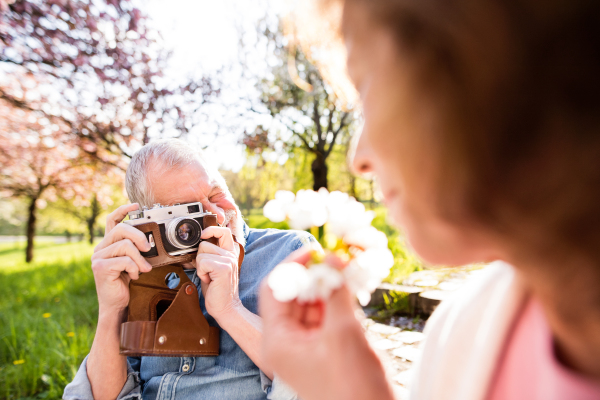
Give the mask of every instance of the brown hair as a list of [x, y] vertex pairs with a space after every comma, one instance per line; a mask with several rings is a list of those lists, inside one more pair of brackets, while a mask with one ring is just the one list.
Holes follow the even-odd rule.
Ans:
[[[598, 255], [600, 251], [600, 2], [581, 0], [346, 0], [346, 3], [361, 3], [370, 13], [374, 21], [389, 28], [397, 40], [399, 53], [411, 63], [420, 98], [426, 97], [435, 105], [438, 118], [436, 138], [444, 153], [443, 166], [447, 191], [460, 193], [463, 210], [449, 209], [444, 212], [451, 218], [462, 219], [465, 211], [478, 220], [512, 233], [516, 231], [548, 249], [556, 249], [557, 243]], [[542, 233], [543, 238], [529, 237], [535, 233]]]

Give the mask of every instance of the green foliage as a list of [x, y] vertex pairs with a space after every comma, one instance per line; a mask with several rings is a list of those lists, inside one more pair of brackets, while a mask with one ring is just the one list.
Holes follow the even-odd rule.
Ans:
[[409, 293], [401, 292], [395, 292], [391, 291], [384, 295], [384, 304], [380, 310], [372, 317], [379, 321], [383, 321], [389, 318], [394, 315], [403, 314], [405, 315], [411, 313], [409, 297]]
[[276, 229], [283, 229], [285, 230], [290, 229], [287, 221], [276, 223], [271, 221], [267, 218], [263, 216], [261, 210], [253, 210], [253, 212], [245, 217], [246, 222], [250, 228], [261, 229], [273, 228]]
[[92, 272], [90, 266], [90, 258], [93, 247], [86, 242], [57, 245], [49, 242], [36, 243], [36, 260], [29, 265], [24, 262], [23, 243], [0, 245], [0, 285], [3, 291], [0, 300], [0, 398], [13, 399], [35, 396], [39, 398], [60, 398], [65, 385], [72, 380], [82, 360], [89, 351], [95, 332], [97, 313], [97, 300]]
[[418, 271], [423, 269], [424, 265], [423, 261], [409, 248], [402, 233], [391, 224], [389, 223], [387, 215], [387, 209], [384, 207], [379, 207], [374, 210], [376, 214], [372, 224], [377, 229], [385, 233], [388, 238], [388, 246], [393, 254], [395, 262], [390, 274], [385, 281], [391, 283], [400, 283], [409, 275], [413, 272]]

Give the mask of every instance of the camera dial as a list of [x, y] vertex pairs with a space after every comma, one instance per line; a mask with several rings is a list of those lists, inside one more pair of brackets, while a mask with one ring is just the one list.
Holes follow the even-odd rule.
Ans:
[[166, 236], [168, 241], [174, 246], [181, 249], [189, 248], [198, 244], [200, 240], [202, 229], [197, 220], [186, 217], [179, 217], [168, 222], [165, 227]]

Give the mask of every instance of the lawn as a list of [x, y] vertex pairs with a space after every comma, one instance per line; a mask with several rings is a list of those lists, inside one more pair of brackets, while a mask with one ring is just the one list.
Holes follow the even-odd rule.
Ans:
[[94, 336], [97, 314], [97, 301], [92, 273], [90, 267], [90, 256], [94, 248], [86, 242], [55, 245], [51, 242], [37, 243], [34, 262], [28, 266], [24, 261], [23, 244], [0, 244], [0, 285], [2, 292], [0, 299], [0, 399], [41, 398], [55, 399], [61, 397], [65, 385], [71, 381], [80, 363], [89, 350]]
[[[0, 286], [2, 290], [0, 298], [0, 399], [57, 399], [61, 397], [65, 385], [71, 381], [79, 365], [90, 349], [95, 331], [97, 315], [97, 301], [90, 260], [94, 248], [86, 242], [55, 244], [51, 242], [36, 242], [34, 262], [29, 265], [24, 262], [24, 243], [0, 244]], [[421, 263], [407, 251], [401, 235], [386, 222], [385, 209], [376, 209], [377, 216], [373, 223], [379, 229], [387, 233], [396, 262], [388, 281], [399, 282], [410, 273], [421, 268]], [[250, 227], [261, 228], [275, 227], [286, 229], [287, 223], [273, 224], [261, 215], [254, 213], [246, 217]]]

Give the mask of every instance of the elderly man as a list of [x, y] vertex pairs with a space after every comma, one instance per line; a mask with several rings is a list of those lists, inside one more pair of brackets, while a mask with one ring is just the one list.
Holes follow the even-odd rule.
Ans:
[[[99, 314], [96, 334], [90, 353], [83, 362], [73, 382], [65, 388], [64, 399], [196, 399], [292, 399], [296, 396], [265, 366], [260, 355], [261, 319], [257, 314], [257, 294], [260, 282], [274, 267], [295, 250], [316, 240], [307, 232], [249, 229], [244, 222], [222, 176], [197, 153], [177, 139], [146, 144], [133, 158], [126, 173], [126, 186], [129, 198], [134, 204], [122, 206], [108, 216], [105, 237], [95, 249], [92, 264], [99, 304]], [[152, 268], [139, 253], [151, 248], [144, 234], [131, 226], [121, 223], [127, 213], [143, 206], [151, 207], [153, 203], [169, 204], [201, 202], [205, 210], [216, 214], [220, 226], [203, 229], [202, 238], [218, 237], [219, 247], [206, 241], [201, 243], [195, 263], [187, 265], [186, 274], [198, 288], [200, 306], [210, 325], [221, 327], [220, 355], [215, 357], [123, 357], [119, 353], [121, 323], [125, 320], [129, 297], [128, 282]], [[246, 253], [240, 273], [239, 288], [234, 287], [232, 275], [237, 269], [237, 256], [234, 252], [232, 233], [244, 244]]]

